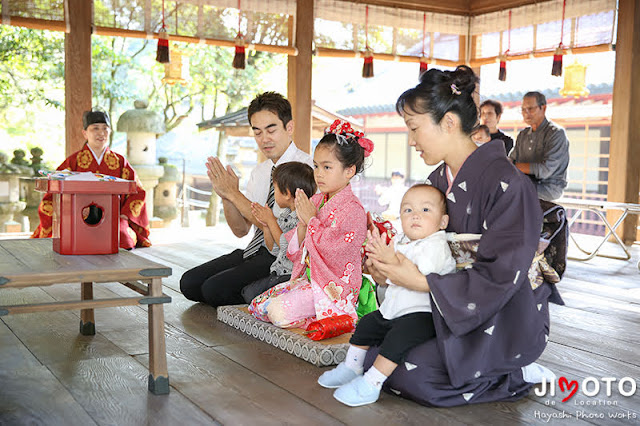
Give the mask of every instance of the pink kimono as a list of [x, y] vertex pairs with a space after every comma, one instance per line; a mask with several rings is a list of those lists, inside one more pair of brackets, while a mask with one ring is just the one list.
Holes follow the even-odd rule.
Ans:
[[[306, 326], [311, 321], [327, 317], [347, 314], [357, 320], [356, 305], [362, 281], [361, 247], [366, 237], [366, 215], [363, 207], [348, 185], [324, 204], [319, 210], [316, 216], [309, 221], [305, 238], [302, 244], [298, 243], [297, 228], [292, 230], [285, 235], [289, 243], [287, 256], [292, 260], [294, 265], [290, 281], [277, 285], [254, 299], [249, 306], [249, 311], [257, 318], [283, 328]], [[324, 199], [325, 194], [315, 194], [310, 200], [318, 207]], [[311, 280], [307, 276], [307, 261]]]

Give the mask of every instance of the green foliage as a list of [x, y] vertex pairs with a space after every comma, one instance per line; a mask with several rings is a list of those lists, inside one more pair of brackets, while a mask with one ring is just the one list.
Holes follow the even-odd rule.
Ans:
[[30, 104], [61, 109], [64, 93], [59, 93], [64, 87], [64, 35], [59, 33], [26, 29], [7, 26], [0, 26], [0, 114], [7, 108]]

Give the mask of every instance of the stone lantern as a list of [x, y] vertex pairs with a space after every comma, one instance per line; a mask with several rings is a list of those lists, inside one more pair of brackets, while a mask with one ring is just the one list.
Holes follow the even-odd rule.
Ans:
[[45, 173], [49, 172], [48, 168], [42, 161], [43, 150], [39, 147], [35, 147], [30, 150], [31, 156], [31, 163], [29, 166], [32, 171], [32, 176], [24, 176], [20, 178], [20, 199], [26, 201], [26, 208], [21, 212], [24, 231], [34, 231], [37, 227], [39, 223], [38, 207], [44, 195], [44, 193], [35, 190], [35, 177], [39, 176], [39, 172]]
[[0, 153], [0, 232], [20, 232], [20, 224], [13, 220], [15, 214], [21, 212], [26, 206], [26, 202], [20, 200], [20, 177], [25, 172], [17, 165], [7, 163], [7, 157], [4, 153]]
[[160, 165], [164, 167], [164, 174], [159, 180], [159, 182], [155, 189], [154, 202], [154, 216], [163, 219], [165, 226], [177, 217], [178, 213], [177, 202], [177, 183], [182, 179], [176, 166], [167, 164], [167, 158], [161, 156], [158, 160]]
[[[117, 125], [118, 131], [127, 133], [127, 156], [128, 160], [136, 172], [146, 192], [146, 201], [148, 215], [153, 215], [154, 209], [154, 189], [159, 179], [164, 173], [164, 168], [156, 163], [156, 139], [158, 135], [165, 133], [165, 125], [162, 115], [147, 109], [149, 102], [137, 99], [134, 103], [135, 109], [127, 111], [120, 116]], [[153, 227], [153, 221], [150, 216], [150, 223]]]

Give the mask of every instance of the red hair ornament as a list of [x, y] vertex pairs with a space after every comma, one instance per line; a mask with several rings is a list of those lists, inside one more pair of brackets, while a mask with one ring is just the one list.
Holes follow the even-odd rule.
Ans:
[[364, 137], [364, 132], [356, 131], [352, 128], [350, 123], [344, 120], [336, 119], [329, 127], [325, 129], [325, 134], [335, 134], [339, 144], [349, 143], [347, 139], [354, 139], [364, 150], [364, 157], [368, 157], [374, 149], [374, 143], [369, 139]]

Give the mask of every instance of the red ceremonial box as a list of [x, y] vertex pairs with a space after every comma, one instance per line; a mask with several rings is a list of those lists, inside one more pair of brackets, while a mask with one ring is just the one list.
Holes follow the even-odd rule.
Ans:
[[[52, 229], [53, 245], [53, 251], [65, 255], [115, 254], [119, 251], [120, 194], [137, 193], [136, 183], [132, 181], [80, 181], [52, 180], [45, 178], [38, 178], [36, 182], [35, 190], [52, 193], [53, 197]], [[83, 216], [83, 210], [92, 207], [100, 210], [101, 214], [95, 224], [88, 223]]]

